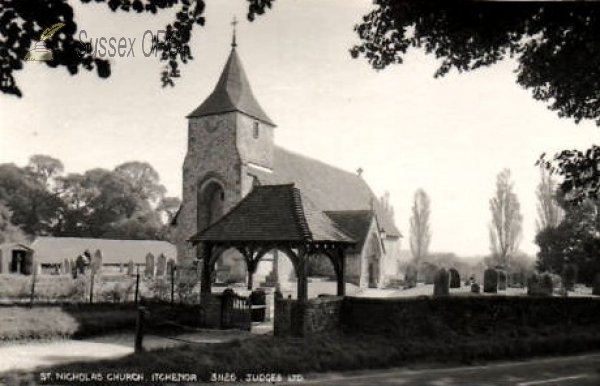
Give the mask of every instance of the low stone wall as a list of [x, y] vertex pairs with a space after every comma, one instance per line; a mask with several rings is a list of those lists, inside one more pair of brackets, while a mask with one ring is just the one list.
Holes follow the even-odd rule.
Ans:
[[341, 317], [342, 313], [343, 297], [330, 296], [313, 299], [309, 299], [306, 303], [302, 304], [296, 300], [288, 299], [275, 299], [275, 308], [274, 331], [274, 336], [308, 336], [322, 333], [338, 331], [341, 326]]
[[370, 334], [383, 336], [418, 337], [451, 336], [455, 334], [489, 334], [525, 331], [533, 331], [539, 326], [555, 326], [557, 330], [572, 329], [578, 326], [588, 326], [600, 325], [600, 298], [528, 297], [484, 296], [469, 296], [430, 298], [381, 299], [348, 297], [344, 299], [341, 317], [343, 332], [350, 334]]

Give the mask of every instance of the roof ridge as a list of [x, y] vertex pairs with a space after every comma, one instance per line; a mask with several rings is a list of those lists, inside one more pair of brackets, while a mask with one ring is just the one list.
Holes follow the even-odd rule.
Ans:
[[358, 179], [363, 180], [359, 175], [354, 172], [348, 170], [343, 168], [309, 156], [300, 153], [292, 150], [290, 150], [278, 145], [274, 145], [276, 150], [280, 150], [292, 155], [314, 162], [319, 163], [348, 174]]
[[309, 241], [313, 239], [312, 234], [307, 222], [306, 217], [302, 203], [302, 199], [300, 190], [293, 185], [295, 184], [287, 184], [292, 186], [291, 190], [292, 196], [293, 214], [302, 236], [305, 240]]

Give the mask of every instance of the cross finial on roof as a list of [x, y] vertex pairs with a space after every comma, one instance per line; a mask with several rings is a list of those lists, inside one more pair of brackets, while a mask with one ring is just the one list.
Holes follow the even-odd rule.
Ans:
[[361, 176], [363, 172], [364, 171], [362, 167], [359, 167], [356, 171], [359, 177], [360, 176]]
[[232, 42], [232, 46], [234, 49], [237, 45], [236, 40], [236, 27], [238, 23], [236, 16], [234, 14], [233, 20], [231, 23], [233, 29]]

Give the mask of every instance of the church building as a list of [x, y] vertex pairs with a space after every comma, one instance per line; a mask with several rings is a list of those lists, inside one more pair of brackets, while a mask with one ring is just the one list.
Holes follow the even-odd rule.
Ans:
[[[182, 264], [198, 258], [198, 250], [187, 240], [226, 214], [257, 185], [294, 184], [311, 203], [334, 221], [344, 232], [355, 240], [356, 244], [347, 254], [346, 281], [362, 287], [380, 287], [397, 274], [401, 236], [392, 216], [373, 193], [359, 173], [349, 172], [303, 155], [281, 148], [275, 144], [276, 125], [261, 107], [253, 93], [239, 57], [234, 39], [231, 52], [214, 90], [188, 117], [188, 147], [183, 166], [183, 184], [182, 205], [174, 221], [176, 227], [178, 259]], [[294, 279], [292, 264], [286, 257], [274, 251], [264, 257], [258, 267], [265, 280], [271, 279], [281, 283]], [[244, 260], [238, 252], [231, 250], [224, 253], [217, 263], [217, 281], [229, 282], [244, 281], [246, 272]], [[325, 259], [316, 259], [310, 270], [313, 275], [326, 275], [334, 270], [321, 262]]]

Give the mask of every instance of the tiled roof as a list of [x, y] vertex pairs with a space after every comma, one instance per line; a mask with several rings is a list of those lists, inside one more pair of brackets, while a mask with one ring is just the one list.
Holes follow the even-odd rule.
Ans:
[[329, 241], [343, 243], [355, 243], [353, 239], [344, 233], [338, 225], [322, 212], [298, 189], [291, 184], [275, 185], [257, 186], [229, 212], [219, 220], [190, 239], [190, 241], [220, 241], [225, 242], [248, 241], [258, 241], [320, 242]]
[[333, 220], [337, 224], [351, 237], [357, 242], [354, 248], [355, 252], [360, 253], [362, 250], [370, 228], [374, 215], [372, 211], [368, 210], [358, 210], [356, 211], [329, 211], [325, 212], [327, 216]]
[[253, 95], [249, 82], [235, 49], [233, 48], [224, 69], [214, 90], [206, 100], [188, 116], [188, 118], [205, 116], [229, 112], [238, 111], [264, 122], [273, 125], [274, 124], [261, 107]]
[[157, 258], [162, 253], [167, 259], [176, 259], [176, 250], [175, 246], [165, 241], [145, 240], [116, 240], [100, 239], [65, 237], [38, 237], [30, 246], [34, 251], [34, 258], [41, 263], [62, 263], [66, 259], [75, 259], [80, 255], [87, 250], [92, 254], [97, 250], [101, 250], [103, 255], [103, 264], [110, 264], [127, 263], [131, 260], [137, 264], [145, 264], [145, 258], [148, 253], [152, 253]]
[[359, 175], [332, 166], [323, 162], [301, 155], [297, 154], [276, 146], [274, 152], [274, 168], [270, 173], [258, 168], [251, 168], [250, 173], [258, 178], [262, 185], [286, 184], [294, 183], [296, 187], [302, 191], [303, 196], [308, 197], [321, 211], [342, 211], [371, 210], [376, 214], [379, 224], [389, 237], [401, 237], [401, 234], [395, 225], [394, 219], [389, 216], [364, 180]]

